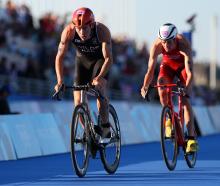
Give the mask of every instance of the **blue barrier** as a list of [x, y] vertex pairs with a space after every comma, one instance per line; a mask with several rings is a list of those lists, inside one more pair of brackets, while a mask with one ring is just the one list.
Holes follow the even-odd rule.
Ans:
[[[54, 102], [50, 101], [40, 101], [36, 102], [32, 101], [23, 102], [19, 101], [11, 104], [12, 110], [15, 111], [19, 111], [26, 114], [19, 115], [1, 116], [0, 119], [0, 138], [2, 142], [0, 144], [0, 160], [6, 160], [20, 158], [66, 152], [70, 150], [70, 130], [73, 108], [73, 102], [71, 101]], [[160, 116], [162, 107], [158, 104], [135, 103], [131, 103], [123, 101], [111, 101], [116, 110], [119, 118], [121, 130], [122, 144], [128, 144], [141, 143], [155, 141], [160, 141]], [[202, 135], [212, 134], [220, 131], [219, 117], [220, 110], [220, 106], [207, 107], [203, 106], [198, 107], [194, 106], [193, 109], [199, 125]], [[90, 105], [91, 107], [91, 113], [94, 120], [97, 120], [97, 114], [96, 101], [92, 100]], [[52, 114], [48, 114], [49, 111]]]
[[13, 150], [11, 154], [7, 154], [6, 158], [6, 150], [4, 150], [4, 153], [1, 158], [5, 160], [10, 159], [15, 159], [31, 157], [51, 154], [67, 152], [67, 150], [62, 137], [58, 128], [56, 122], [51, 114], [22, 114], [20, 115], [9, 115], [0, 117], [0, 125], [2, 130], [1, 131], [1, 139], [11, 139], [7, 140], [13, 144], [3, 149], [9, 149], [7, 148], [13, 147]]
[[16, 154], [14, 150], [13, 144], [9, 133], [6, 126], [7, 124], [4, 122], [2, 117], [0, 117], [0, 160], [15, 160], [16, 158]]
[[195, 106], [194, 105], [193, 110], [195, 114], [195, 116], [199, 125], [200, 130], [202, 135], [204, 135], [213, 134], [217, 132], [215, 129], [215, 128], [211, 120], [210, 116], [208, 112], [208, 108], [207, 107]]
[[220, 106], [218, 105], [214, 106], [212, 106], [208, 107], [210, 118], [214, 126], [216, 132], [220, 132]]
[[1, 119], [5, 124], [6, 129], [12, 140], [12, 141], [16, 155], [16, 158], [24, 158], [34, 156], [39, 156], [41, 155], [41, 151], [39, 143], [37, 139], [36, 133], [32, 127], [29, 115], [17, 115], [11, 116], [13, 115], [10, 115], [6, 116], [2, 116]]
[[41, 148], [42, 154], [42, 155], [46, 155], [60, 153], [67, 152], [67, 150], [64, 144], [64, 142], [59, 130], [58, 126], [57, 126], [56, 122], [53, 117], [52, 114], [42, 114], [40, 115], [30, 116], [34, 118], [33, 119], [31, 123], [32, 126], [35, 131]]
[[111, 104], [113, 104], [115, 108], [118, 115], [119, 120], [120, 124], [121, 134], [121, 140], [122, 144], [127, 144], [138, 143], [136, 136], [140, 134], [136, 131], [135, 123], [133, 123], [132, 118], [130, 112], [130, 105], [126, 102], [114, 102]]

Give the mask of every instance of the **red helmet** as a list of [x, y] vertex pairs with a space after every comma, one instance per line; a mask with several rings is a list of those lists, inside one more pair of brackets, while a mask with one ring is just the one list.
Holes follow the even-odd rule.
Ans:
[[83, 7], [81, 8], [80, 8], [74, 11], [72, 17], [72, 22], [75, 26], [80, 27], [93, 23], [95, 21], [93, 12], [88, 8]]

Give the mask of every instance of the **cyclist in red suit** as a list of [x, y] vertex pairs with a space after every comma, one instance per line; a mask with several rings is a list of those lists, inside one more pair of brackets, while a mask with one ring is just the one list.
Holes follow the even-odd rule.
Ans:
[[[112, 64], [112, 56], [111, 35], [109, 29], [103, 24], [95, 21], [93, 12], [88, 8], [83, 8], [76, 9], [73, 13], [72, 18], [72, 22], [67, 25], [62, 32], [61, 39], [59, 44], [55, 62], [55, 67], [57, 78], [57, 83], [55, 86], [55, 91], [57, 92], [63, 83], [63, 59], [66, 52], [68, 48], [68, 44], [71, 43], [75, 47], [76, 51], [75, 65], [74, 82], [75, 85], [84, 85], [88, 83], [91, 83], [97, 87], [105, 98], [104, 100], [97, 100], [97, 105], [100, 115], [102, 125], [101, 126], [101, 130], [102, 136], [106, 137], [110, 137], [110, 125], [108, 119], [108, 99], [106, 94], [107, 82], [107, 74]], [[80, 91], [74, 91], [74, 101], [76, 107], [80, 102]]]
[[[144, 79], [143, 85], [141, 89], [141, 93], [142, 97], [145, 97], [146, 92], [153, 78], [158, 55], [162, 54], [162, 62], [160, 66], [160, 70], [158, 78], [158, 84], [168, 84], [173, 82], [175, 76], [177, 76], [186, 87], [187, 94], [191, 93], [190, 92], [193, 77], [192, 64], [192, 54], [191, 47], [187, 40], [182, 35], [177, 33], [177, 29], [174, 25], [170, 23], [166, 23], [159, 28], [158, 37], [151, 48], [148, 69]], [[196, 136], [194, 126], [194, 118], [192, 109], [189, 98], [184, 98], [184, 115], [188, 130], [189, 134], [189, 138], [186, 151], [188, 152], [192, 152], [197, 150], [198, 144], [195, 138]], [[161, 88], [158, 89], [160, 101], [163, 106], [168, 104], [168, 96], [166, 91]], [[172, 127], [169, 124], [168, 127]]]

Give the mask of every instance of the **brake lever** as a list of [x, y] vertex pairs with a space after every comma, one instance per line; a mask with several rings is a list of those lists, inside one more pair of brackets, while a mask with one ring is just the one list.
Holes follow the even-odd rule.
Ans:
[[57, 92], [56, 92], [52, 95], [52, 99], [59, 101], [61, 101], [60, 94], [60, 93], [64, 91], [65, 87], [65, 86], [63, 83]]
[[150, 84], [149, 86], [145, 93], [144, 99], [146, 99], [149, 103], [150, 101], [150, 96], [149, 95], [151, 91], [153, 88], [152, 84], [151, 86]]

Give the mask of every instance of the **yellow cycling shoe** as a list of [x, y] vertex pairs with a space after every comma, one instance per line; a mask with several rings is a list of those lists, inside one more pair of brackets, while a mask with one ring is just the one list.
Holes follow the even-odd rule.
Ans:
[[198, 150], [198, 142], [194, 139], [189, 139], [187, 142], [186, 153], [191, 153], [199, 151]]
[[170, 138], [171, 137], [172, 129], [172, 123], [170, 118], [168, 118], [165, 123], [165, 137]]

